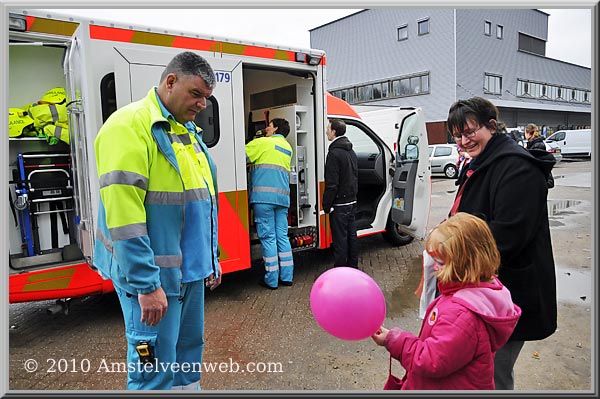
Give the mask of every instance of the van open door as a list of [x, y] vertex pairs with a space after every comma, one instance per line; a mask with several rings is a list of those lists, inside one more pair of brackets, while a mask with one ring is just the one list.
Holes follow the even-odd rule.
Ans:
[[392, 197], [391, 218], [398, 230], [420, 240], [425, 237], [429, 214], [431, 194], [431, 175], [428, 154], [428, 144], [426, 128], [423, 111], [419, 108], [414, 108], [403, 117], [400, 123], [399, 133], [396, 144], [395, 165], [394, 176], [392, 182]]

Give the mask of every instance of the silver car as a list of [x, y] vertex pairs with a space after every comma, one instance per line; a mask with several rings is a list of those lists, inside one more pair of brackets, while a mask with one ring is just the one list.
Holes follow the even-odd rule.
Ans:
[[459, 153], [455, 144], [435, 144], [433, 145], [429, 145], [429, 157], [431, 168], [431, 174], [443, 174], [448, 178], [456, 179], [458, 170], [457, 165], [459, 158]]
[[552, 153], [555, 159], [556, 163], [561, 162], [562, 158], [561, 150], [557, 144], [553, 142], [548, 142], [544, 141], [546, 148], [546, 150], [550, 153]]

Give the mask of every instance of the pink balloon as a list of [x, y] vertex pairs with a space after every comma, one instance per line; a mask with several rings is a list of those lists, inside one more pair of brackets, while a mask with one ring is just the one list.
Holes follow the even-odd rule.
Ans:
[[370, 276], [360, 270], [348, 267], [336, 267], [326, 271], [317, 278], [311, 290], [310, 299], [311, 310], [317, 323], [326, 331], [335, 337], [346, 340], [359, 340], [367, 338], [374, 334], [382, 325], [386, 314], [385, 298], [379, 286]]

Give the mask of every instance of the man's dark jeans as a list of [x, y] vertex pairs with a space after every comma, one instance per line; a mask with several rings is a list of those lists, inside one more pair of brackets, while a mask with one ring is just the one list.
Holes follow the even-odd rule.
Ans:
[[356, 231], [355, 214], [356, 203], [351, 205], [334, 206], [334, 210], [330, 215], [330, 223], [333, 241], [332, 245], [334, 252], [334, 266], [345, 266], [358, 268], [358, 243]]

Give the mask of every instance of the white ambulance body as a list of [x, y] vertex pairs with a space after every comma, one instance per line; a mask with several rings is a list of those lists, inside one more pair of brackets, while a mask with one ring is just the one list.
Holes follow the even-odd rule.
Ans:
[[[329, 247], [331, 243], [328, 215], [322, 213], [321, 201], [324, 188], [324, 166], [328, 143], [325, 134], [329, 116], [346, 120], [347, 132], [359, 159], [358, 236], [382, 233], [395, 245], [402, 245], [425, 235], [430, 199], [430, 181], [424, 116], [420, 108], [404, 109], [394, 124], [399, 153], [395, 153], [360, 117], [348, 104], [327, 94], [325, 83], [325, 56], [323, 52], [244, 43], [239, 41], [103, 21], [96, 21], [33, 10], [10, 10], [11, 26], [9, 52], [9, 107], [19, 107], [37, 101], [46, 91], [56, 87], [65, 87], [69, 101], [69, 126], [70, 144], [62, 143], [52, 146], [39, 137], [11, 137], [9, 141], [10, 186], [11, 202], [17, 205], [15, 223], [9, 227], [10, 255], [10, 302], [68, 298], [112, 291], [111, 283], [99, 277], [92, 264], [99, 191], [93, 144], [98, 131], [113, 110], [144, 97], [151, 87], [158, 85], [161, 73], [172, 57], [182, 51], [194, 51], [206, 58], [216, 72], [217, 83], [207, 109], [198, 114], [196, 122], [204, 131], [204, 139], [218, 168], [220, 261], [225, 273], [250, 268], [253, 260], [260, 259], [260, 247], [248, 202], [245, 144], [271, 119], [281, 116], [290, 122], [291, 130], [288, 139], [293, 149], [289, 235], [294, 251]], [[64, 187], [47, 187], [39, 177], [51, 170], [67, 178]], [[53, 163], [60, 156], [61, 164]]]

